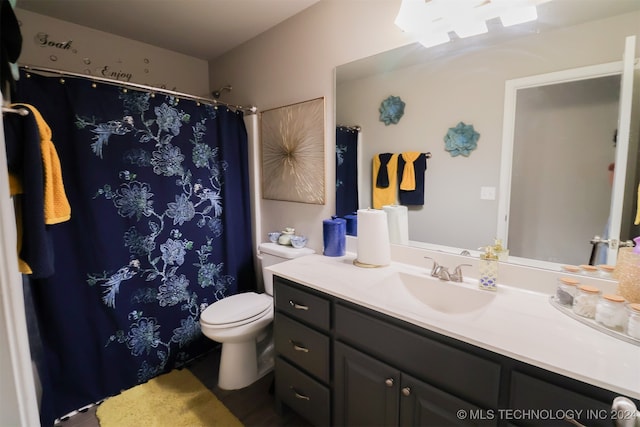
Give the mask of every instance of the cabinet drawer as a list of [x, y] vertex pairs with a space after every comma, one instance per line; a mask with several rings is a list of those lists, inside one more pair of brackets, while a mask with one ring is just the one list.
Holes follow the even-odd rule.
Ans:
[[335, 326], [337, 338], [363, 350], [368, 353], [439, 388], [479, 406], [488, 408], [497, 407], [499, 394], [501, 368], [500, 364], [402, 328], [371, 315], [336, 304], [335, 315]]
[[324, 382], [329, 382], [330, 356], [330, 338], [280, 313], [276, 313], [274, 321], [274, 343], [276, 352]]
[[303, 373], [279, 357], [277, 357], [275, 363], [275, 386], [277, 398], [279, 399], [293, 410], [315, 425], [322, 426], [326, 426], [330, 425], [330, 393], [328, 388]]
[[314, 295], [294, 287], [290, 286], [286, 280], [274, 275], [274, 284], [275, 308], [307, 323], [316, 327], [326, 330], [330, 330], [330, 301], [321, 297]]

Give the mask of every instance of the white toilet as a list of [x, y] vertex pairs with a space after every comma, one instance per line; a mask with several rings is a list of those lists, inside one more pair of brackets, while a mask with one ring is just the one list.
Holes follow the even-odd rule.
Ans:
[[273, 243], [262, 243], [259, 247], [259, 258], [261, 262], [265, 293], [246, 292], [227, 297], [212, 304], [203, 311], [200, 317], [201, 332], [210, 339], [222, 343], [221, 357], [219, 371], [218, 385], [221, 389], [234, 390], [248, 386], [273, 369], [273, 347], [271, 329], [273, 317], [273, 274], [265, 269], [266, 267], [298, 257], [314, 253], [313, 249], [305, 248], [298, 249]]

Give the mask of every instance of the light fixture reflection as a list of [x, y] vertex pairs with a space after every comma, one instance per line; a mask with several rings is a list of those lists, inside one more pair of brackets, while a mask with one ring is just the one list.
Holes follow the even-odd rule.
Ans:
[[508, 11], [504, 12], [500, 17], [503, 26], [507, 27], [536, 20], [538, 16], [537, 14], [537, 10], [535, 6], [531, 6], [520, 9], [515, 9]]
[[537, 13], [536, 6], [552, 0], [403, 0], [394, 23], [404, 31], [415, 35], [418, 41], [426, 47], [430, 47], [450, 41], [449, 33], [454, 32], [460, 38], [470, 37], [488, 32], [486, 21], [499, 18], [505, 27], [532, 21], [537, 19]]
[[436, 33], [432, 34], [426, 34], [419, 38], [419, 43], [426, 47], [430, 47], [446, 43], [450, 41], [450, 36], [446, 33]]
[[473, 21], [469, 20], [459, 25], [457, 25], [453, 28], [458, 37], [463, 38], [469, 37], [489, 32], [485, 22], [486, 21]]

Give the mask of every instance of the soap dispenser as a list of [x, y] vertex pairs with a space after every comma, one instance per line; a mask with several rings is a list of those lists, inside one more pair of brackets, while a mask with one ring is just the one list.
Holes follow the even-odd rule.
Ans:
[[479, 270], [479, 285], [480, 289], [496, 291], [497, 289], [498, 261], [498, 257], [495, 253], [494, 246], [487, 246], [483, 248], [485, 252], [480, 255]]
[[509, 250], [505, 247], [504, 246], [502, 242], [502, 239], [498, 238], [494, 239], [494, 253], [497, 257], [499, 261], [506, 261], [508, 260]]

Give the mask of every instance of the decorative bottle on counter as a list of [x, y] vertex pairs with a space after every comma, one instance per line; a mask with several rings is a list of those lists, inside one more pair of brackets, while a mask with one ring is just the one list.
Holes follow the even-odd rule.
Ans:
[[508, 249], [504, 247], [502, 243], [502, 239], [495, 238], [494, 243], [494, 247], [493, 247], [495, 255], [496, 255], [499, 261], [508, 261], [509, 251]]
[[479, 285], [480, 289], [491, 290], [495, 291], [497, 289], [498, 263], [498, 258], [494, 251], [493, 245], [482, 248], [486, 251], [480, 255], [479, 270]]
[[286, 227], [281, 233], [278, 239], [278, 244], [287, 246], [291, 245], [291, 238], [294, 234], [295, 233], [295, 229], [290, 227]]

